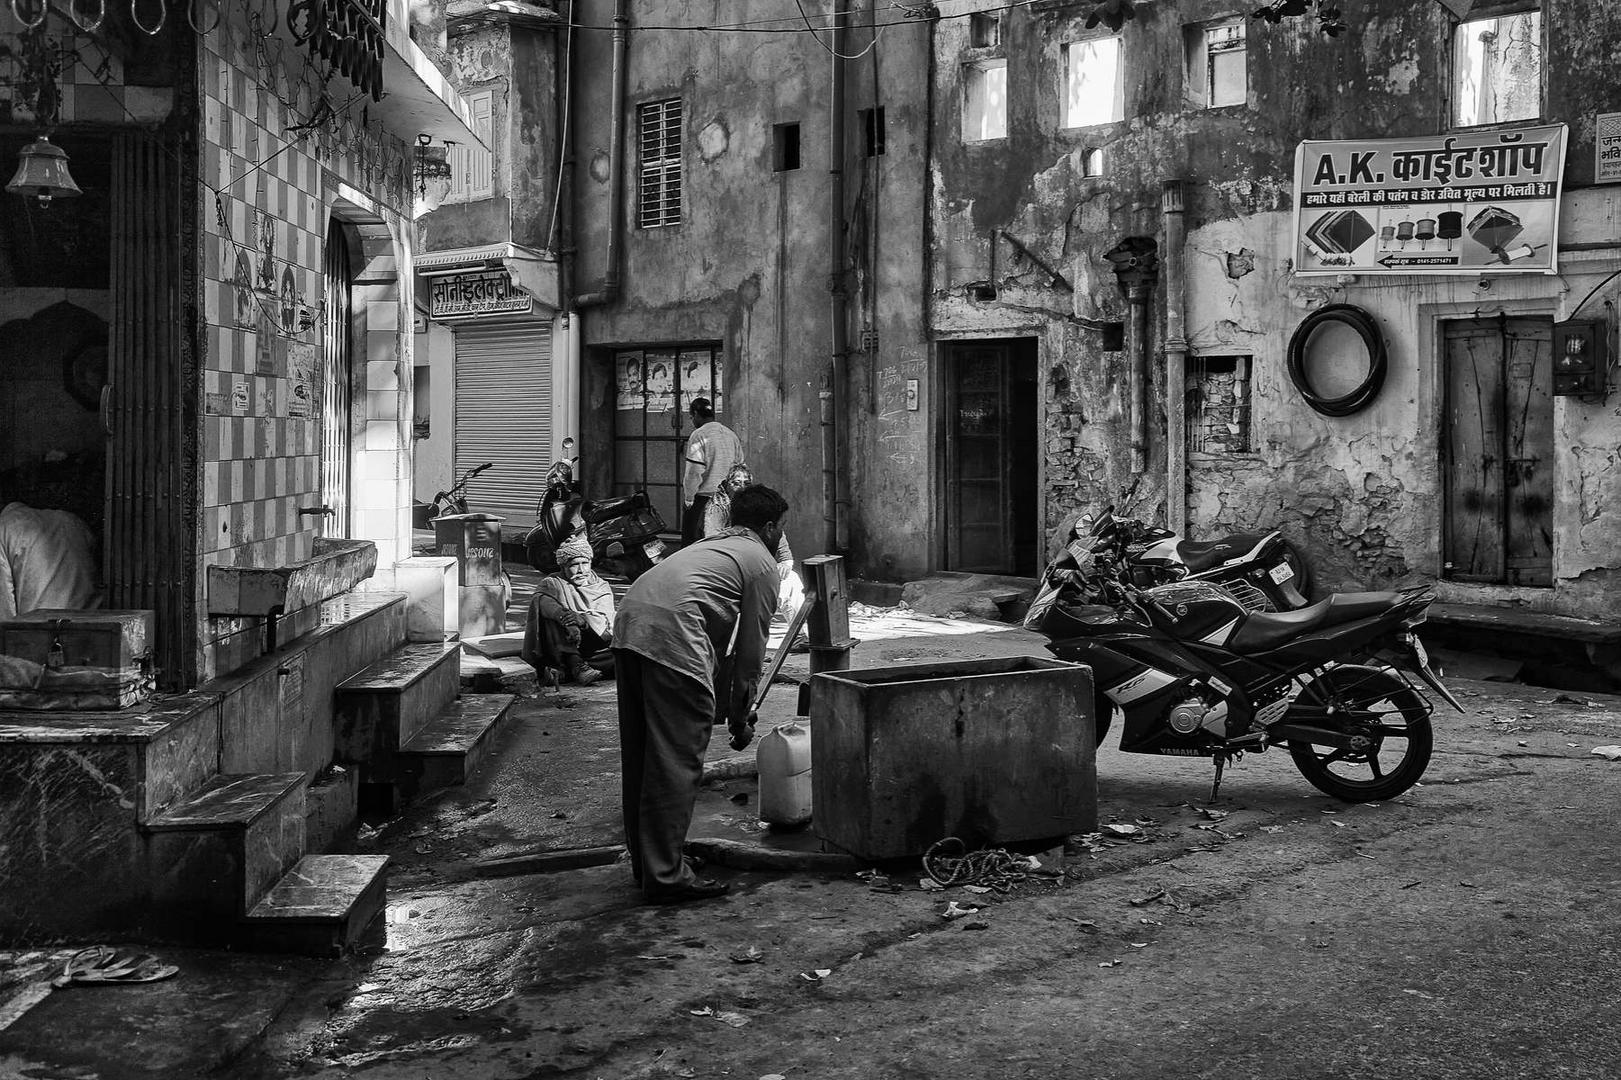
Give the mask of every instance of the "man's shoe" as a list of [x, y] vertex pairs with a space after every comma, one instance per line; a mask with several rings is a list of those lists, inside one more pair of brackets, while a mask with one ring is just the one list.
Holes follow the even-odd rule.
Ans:
[[729, 892], [729, 884], [711, 879], [697, 879], [688, 884], [675, 889], [648, 894], [648, 902], [653, 904], [668, 905], [719, 897]]
[[570, 680], [581, 686], [589, 686], [603, 678], [602, 674], [577, 657], [570, 657], [566, 660]]

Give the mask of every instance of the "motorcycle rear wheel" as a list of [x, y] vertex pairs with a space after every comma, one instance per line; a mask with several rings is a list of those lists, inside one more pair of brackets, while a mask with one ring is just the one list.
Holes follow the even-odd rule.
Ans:
[[1100, 746], [1104, 741], [1111, 726], [1117, 706], [1102, 689], [1096, 689], [1094, 705], [1095, 709], [1095, 745]]
[[[1348, 730], [1368, 737], [1366, 750], [1352, 750], [1292, 740], [1287, 744], [1295, 765], [1308, 782], [1325, 793], [1347, 802], [1372, 802], [1392, 798], [1407, 790], [1422, 777], [1432, 754], [1433, 738], [1429, 717], [1430, 710], [1418, 693], [1395, 675], [1377, 668], [1347, 665], [1330, 669], [1306, 686], [1290, 711], [1289, 718]], [[1386, 755], [1386, 749], [1399, 751], [1399, 756]]]
[[1299, 550], [1291, 542], [1283, 541], [1283, 559], [1293, 572], [1294, 576], [1290, 582], [1301, 596], [1310, 599], [1311, 572], [1309, 564]]

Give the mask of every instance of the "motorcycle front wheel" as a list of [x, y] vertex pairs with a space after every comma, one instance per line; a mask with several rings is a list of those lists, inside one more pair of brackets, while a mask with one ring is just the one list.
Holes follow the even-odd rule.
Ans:
[[1409, 789], [1423, 775], [1432, 754], [1433, 739], [1428, 706], [1416, 691], [1395, 675], [1377, 668], [1347, 665], [1330, 669], [1307, 685], [1290, 709], [1288, 719], [1342, 730], [1359, 738], [1358, 745], [1350, 748], [1319, 745], [1292, 739], [1287, 746], [1297, 768], [1314, 787], [1334, 797], [1349, 802], [1368, 802], [1389, 799]]

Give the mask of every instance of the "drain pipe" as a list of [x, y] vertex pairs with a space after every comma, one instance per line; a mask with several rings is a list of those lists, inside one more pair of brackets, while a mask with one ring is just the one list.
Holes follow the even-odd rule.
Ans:
[[840, 450], [842, 442], [839, 424], [844, 415], [846, 393], [845, 376], [847, 341], [847, 299], [844, 281], [844, 209], [845, 75], [842, 58], [845, 44], [848, 0], [835, 0], [830, 55], [830, 121], [829, 150], [830, 173], [829, 216], [830, 359], [825, 382], [819, 393], [821, 412], [822, 491], [824, 507], [824, 554], [845, 552], [848, 540], [848, 498]]
[[[611, 76], [608, 237], [605, 254], [606, 265], [600, 291], [576, 295], [571, 302], [573, 310], [613, 303], [619, 297], [624, 183], [623, 172], [624, 114], [629, 28], [629, 0], [615, 0], [611, 43], [612, 49]], [[578, 333], [580, 327], [575, 323], [573, 332]]]
[[1129, 365], [1127, 413], [1130, 448], [1130, 466], [1133, 477], [1146, 472], [1148, 453], [1147, 395], [1149, 379], [1149, 309], [1153, 288], [1158, 276], [1157, 244], [1152, 238], [1132, 236], [1124, 239], [1103, 256], [1113, 263], [1118, 284], [1125, 296], [1130, 309], [1125, 345]]
[[1166, 308], [1165, 350], [1166, 362], [1165, 404], [1167, 423], [1166, 469], [1166, 509], [1167, 527], [1179, 536], [1185, 536], [1187, 503], [1186, 416], [1183, 404], [1188, 343], [1185, 336], [1185, 287], [1183, 253], [1185, 240], [1184, 185], [1182, 179], [1169, 179], [1162, 183], [1162, 207], [1164, 242], [1163, 270]]

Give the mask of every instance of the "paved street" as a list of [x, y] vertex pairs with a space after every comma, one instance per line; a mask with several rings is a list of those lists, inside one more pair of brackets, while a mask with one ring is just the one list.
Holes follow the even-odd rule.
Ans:
[[[1592, 746], [1621, 741], [1621, 699], [1494, 683], [1456, 681], [1470, 714], [1437, 713], [1437, 754], [1423, 786], [1387, 805], [1350, 807], [1315, 794], [1281, 753], [1245, 759], [1209, 804], [1209, 764], [1120, 754], [1111, 744], [1100, 756], [1101, 821], [1141, 827], [1143, 837], [1073, 856], [1041, 855], [1046, 870], [1003, 895], [920, 891], [915, 868], [876, 882], [854, 876], [715, 870], [734, 884], [727, 899], [670, 910], [641, 906], [622, 864], [504, 877], [520, 856], [613, 843], [617, 776], [612, 687], [569, 689], [526, 703], [485, 774], [388, 825], [371, 844], [396, 856], [385, 944], [343, 963], [176, 953], [183, 973], [170, 983], [56, 992], [0, 1036], [0, 1077], [180, 1076], [446, 1078], [587, 1077], [1255, 1077], [1260, 1078], [1609, 1077], [1617, 1060], [1614, 927], [1621, 918], [1613, 829], [1621, 766], [1591, 755]], [[856, 664], [1039, 651], [1034, 637], [1018, 632], [864, 643]], [[710, 785], [693, 834], [747, 837], [754, 825], [752, 778]], [[947, 900], [982, 909], [966, 919], [941, 919]], [[784, 715], [794, 696], [785, 687], [767, 705]], [[89, 1044], [78, 1034], [91, 1016], [101, 1036]]]

